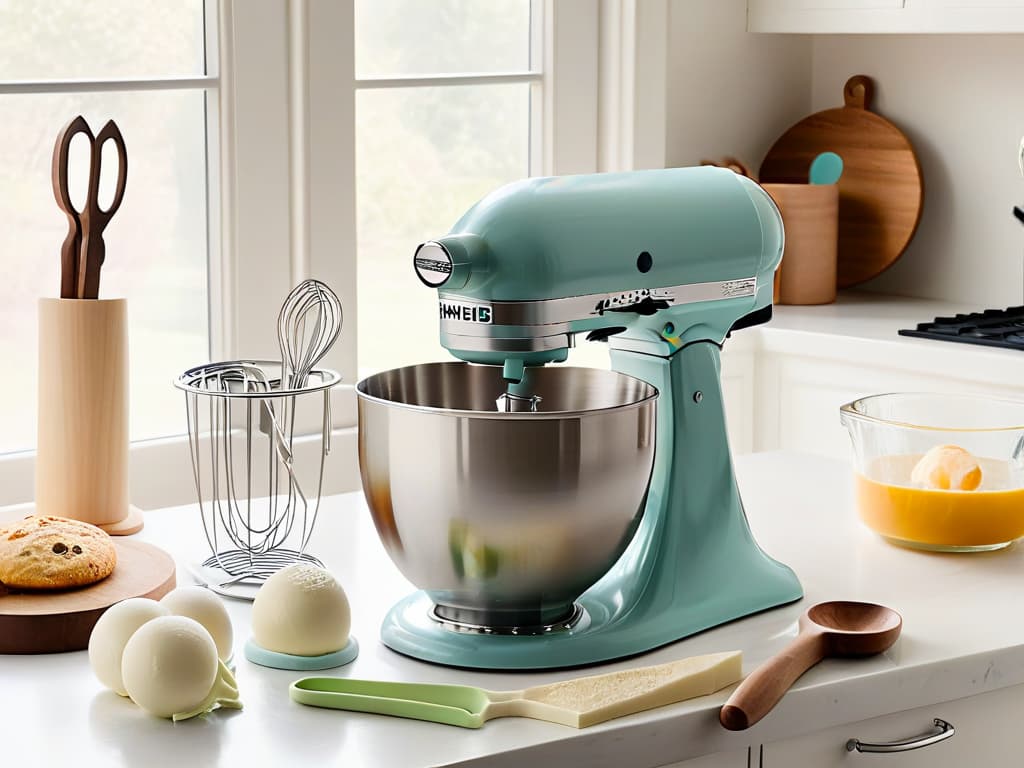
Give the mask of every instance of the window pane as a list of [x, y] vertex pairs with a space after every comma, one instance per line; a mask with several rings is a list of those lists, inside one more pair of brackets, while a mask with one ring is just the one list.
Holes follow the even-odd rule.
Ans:
[[412, 255], [419, 242], [446, 234], [465, 210], [494, 188], [528, 175], [529, 131], [529, 88], [527, 84], [426, 88], [367, 90], [357, 91], [357, 140], [359, 364], [362, 370], [379, 370], [412, 363], [451, 358], [438, 342], [437, 294], [420, 284], [412, 268]]
[[357, 77], [391, 76], [478, 72], [519, 71], [529, 69], [530, 41], [530, 0], [355, 0], [355, 69]]
[[202, 75], [204, 68], [204, 0], [18, 0], [0, 0], [0, 80], [83, 79], [119, 79], [139, 77]]
[[66, 218], [54, 201], [50, 178], [53, 141], [63, 124], [81, 112], [96, 132], [113, 116], [123, 133], [128, 153], [128, 176], [124, 202], [105, 230], [106, 257], [101, 274], [100, 298], [128, 297], [131, 370], [131, 424], [133, 440], [183, 433], [184, 411], [179, 393], [171, 385], [172, 378], [189, 366], [208, 359], [206, 170], [204, 96], [201, 91], [162, 91], [145, 93], [0, 96], [5, 141], [0, 142], [0, 196], [5, 214], [0, 236], [3, 279], [0, 283], [0, 358], [17, 377], [8, 376], [0, 403], [0, 452], [32, 448], [35, 442], [37, 297], [59, 295], [60, 248], [67, 231]]

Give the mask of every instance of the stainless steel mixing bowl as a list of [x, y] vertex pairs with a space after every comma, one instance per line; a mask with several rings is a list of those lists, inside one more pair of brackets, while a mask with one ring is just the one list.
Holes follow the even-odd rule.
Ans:
[[528, 389], [540, 398], [537, 412], [498, 412], [495, 401], [506, 390], [501, 368], [452, 362], [412, 366], [379, 373], [359, 382], [359, 457], [364, 493], [384, 547], [403, 574], [434, 601], [436, 618], [455, 627], [529, 633], [573, 620], [574, 600], [606, 572], [631, 540], [644, 508], [655, 452], [656, 389], [643, 381], [615, 372], [587, 368], [547, 367], [529, 370]]

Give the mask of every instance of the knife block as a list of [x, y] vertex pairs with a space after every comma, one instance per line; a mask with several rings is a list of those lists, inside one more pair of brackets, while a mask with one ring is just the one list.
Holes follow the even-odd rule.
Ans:
[[141, 514], [129, 504], [129, 410], [127, 304], [125, 299], [89, 300], [42, 298], [39, 303], [38, 364], [38, 441], [36, 471], [36, 514], [67, 517], [94, 524], [112, 534], [131, 534], [142, 528]]

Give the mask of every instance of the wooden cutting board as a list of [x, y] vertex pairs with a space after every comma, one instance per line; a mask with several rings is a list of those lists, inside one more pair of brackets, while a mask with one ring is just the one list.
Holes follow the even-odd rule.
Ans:
[[765, 183], [807, 183], [811, 161], [822, 152], [833, 151], [842, 157], [844, 169], [840, 182], [838, 262], [837, 280], [840, 288], [851, 287], [875, 277], [894, 263], [907, 247], [919, 223], [923, 201], [923, 185], [920, 167], [912, 146], [903, 133], [888, 120], [870, 111], [874, 83], [868, 76], [858, 75], [848, 79], [844, 89], [844, 106], [816, 113], [800, 121], [784, 133], [770, 149], [760, 168], [760, 182]]
[[0, 596], [0, 653], [7, 654], [51, 653], [86, 649], [93, 626], [105, 610], [115, 603], [133, 597], [158, 599], [175, 587], [175, 563], [166, 552], [148, 543], [129, 539], [114, 540], [117, 551], [117, 565], [110, 576], [95, 584], [78, 589], [49, 592], [17, 592]]

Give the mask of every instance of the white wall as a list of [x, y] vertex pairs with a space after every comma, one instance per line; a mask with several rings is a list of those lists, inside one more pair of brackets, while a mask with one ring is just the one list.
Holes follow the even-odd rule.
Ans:
[[666, 157], [668, 166], [696, 165], [703, 159], [733, 154], [756, 169], [775, 138], [810, 111], [812, 40], [807, 36], [750, 34], [745, 31], [747, 0], [672, 0], [669, 4]]
[[1024, 35], [786, 35], [746, 33], [746, 0], [669, 0], [666, 160], [668, 166], [694, 165], [703, 159], [734, 154], [756, 170], [769, 146], [790, 125], [813, 111], [841, 105], [842, 86], [851, 74], [864, 73], [876, 79], [875, 109], [901, 127], [917, 150], [925, 177], [925, 202], [921, 226], [906, 253], [889, 271], [864, 286], [871, 291], [942, 299], [983, 308], [1024, 303], [1024, 229], [1010, 215], [1013, 204], [1024, 204], [1024, 183], [1017, 166], [1017, 151], [1024, 125]]
[[855, 36], [814, 36], [813, 50], [812, 107], [817, 110], [842, 104], [842, 85], [850, 75], [864, 72], [876, 80], [875, 110], [892, 120], [907, 134], [921, 161], [926, 186], [922, 221], [914, 240], [899, 262], [865, 287], [881, 292], [945, 299], [980, 307], [1001, 307], [1024, 302], [1022, 291], [1024, 228], [1010, 215], [1013, 204], [1024, 204], [1024, 183], [1017, 165], [1017, 151], [1024, 124], [1024, 35], [941, 35]]

